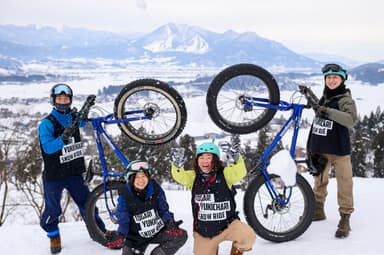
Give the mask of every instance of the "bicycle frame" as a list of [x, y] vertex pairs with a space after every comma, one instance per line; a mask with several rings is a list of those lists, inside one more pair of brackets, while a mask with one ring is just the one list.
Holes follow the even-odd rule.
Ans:
[[[284, 196], [287, 199], [282, 199], [276, 192], [271, 182], [267, 168], [269, 164], [267, 159], [289, 129], [294, 125], [294, 130], [291, 142], [290, 151], [292, 158], [294, 158], [299, 128], [302, 112], [306, 105], [302, 104], [289, 103], [280, 99], [279, 105], [275, 105], [269, 104], [267, 99], [263, 98], [259, 98], [253, 97], [252, 98], [246, 97], [244, 104], [244, 109], [247, 110], [251, 109], [251, 107], [255, 106], [273, 109], [280, 111], [287, 111], [292, 110], [292, 114], [283, 126], [275, 137], [272, 142], [267, 148], [258, 161], [253, 171], [259, 169], [261, 173], [264, 177], [266, 181], [267, 190], [273, 199], [283, 206], [288, 204], [292, 194], [292, 188], [291, 186], [288, 191], [284, 187]], [[285, 196], [287, 191], [289, 194]]]
[[[119, 119], [114, 119], [114, 114], [107, 114], [109, 115], [99, 117], [89, 118], [88, 121], [91, 122], [94, 131], [97, 148], [102, 168], [102, 173], [104, 188], [104, 198], [106, 206], [111, 219], [116, 219], [115, 214], [111, 211], [107, 202], [107, 195], [106, 188], [107, 182], [110, 177], [123, 177], [125, 174], [112, 172], [108, 171], [104, 150], [101, 141], [101, 137], [103, 137], [107, 143], [121, 161], [125, 168], [129, 167], [130, 162], [124, 155], [116, 145], [111, 138], [107, 133], [103, 125], [113, 125], [124, 122], [130, 122], [139, 120], [148, 119], [148, 118], [145, 114], [141, 117], [135, 117]], [[144, 110], [137, 110], [125, 112], [125, 115], [144, 113]], [[113, 199], [112, 201], [113, 206], [115, 206]]]

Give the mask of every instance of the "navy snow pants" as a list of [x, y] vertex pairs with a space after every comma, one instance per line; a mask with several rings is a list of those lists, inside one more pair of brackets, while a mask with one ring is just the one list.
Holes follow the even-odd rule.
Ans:
[[[47, 232], [48, 237], [55, 236], [59, 234], [59, 217], [62, 213], [62, 209], [60, 203], [61, 198], [63, 190], [66, 189], [67, 190], [79, 209], [81, 215], [84, 220], [85, 208], [84, 208], [86, 201], [87, 197], [90, 192], [88, 188], [85, 184], [82, 176], [71, 176], [62, 180], [43, 182], [44, 190], [45, 207], [42, 216], [40, 223], [41, 227]], [[103, 231], [105, 231], [105, 226], [102, 220], [97, 214], [96, 218], [99, 228]]]

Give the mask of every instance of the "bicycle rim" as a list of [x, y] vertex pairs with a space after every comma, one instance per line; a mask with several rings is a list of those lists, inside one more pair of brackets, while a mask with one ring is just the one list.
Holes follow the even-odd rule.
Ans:
[[149, 145], [154, 145], [166, 143], [178, 136], [184, 128], [186, 121], [186, 111], [184, 102], [180, 95], [171, 87], [166, 84], [159, 81], [147, 79], [148, 80], [138, 80], [129, 84], [124, 88], [116, 99], [115, 104], [115, 116], [119, 119], [130, 118], [135, 120], [127, 122], [119, 123], [120, 129], [133, 140], [139, 143]]
[[207, 99], [208, 111], [211, 118], [218, 126], [224, 130], [229, 132], [242, 134], [249, 133], [256, 131], [267, 124], [273, 117], [277, 110], [257, 105], [260, 104], [278, 104], [279, 100], [279, 91], [275, 80], [266, 70], [254, 65], [246, 64], [239, 64], [225, 69], [214, 78], [207, 93]]
[[[292, 240], [301, 235], [310, 225], [313, 213], [314, 203], [314, 199], [312, 190], [303, 177], [299, 176], [296, 184], [292, 189], [292, 195], [287, 205], [282, 205], [272, 198], [265, 184], [264, 178], [258, 178], [259, 180], [252, 182], [247, 190], [245, 197], [245, 211], [247, 220], [251, 226], [255, 229], [256, 233], [265, 239], [275, 242], [282, 242]], [[284, 187], [280, 184], [282, 183], [279, 177], [272, 177], [271, 182], [280, 198], [285, 199], [289, 192], [284, 193]]]

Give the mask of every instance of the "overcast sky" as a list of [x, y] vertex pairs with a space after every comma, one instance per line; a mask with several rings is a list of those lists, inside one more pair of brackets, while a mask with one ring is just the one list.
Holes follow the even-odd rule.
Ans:
[[59, 28], [63, 26], [80, 27], [119, 32], [150, 32], [162, 25], [169, 23], [186, 24], [200, 27], [215, 32], [223, 32], [230, 29], [240, 32], [252, 31], [263, 37], [279, 42], [298, 53], [315, 52], [335, 54], [362, 61], [371, 61], [384, 60], [384, 0], [378, 0], [270, 0], [266, 1], [258, 0], [26, 0], [0, 0], [0, 24], [11, 24], [22, 25], [31, 24], [55, 26]]

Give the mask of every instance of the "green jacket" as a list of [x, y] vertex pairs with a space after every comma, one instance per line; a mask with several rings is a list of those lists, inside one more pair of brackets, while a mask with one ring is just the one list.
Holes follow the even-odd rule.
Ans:
[[[236, 163], [237, 164], [232, 164], [228, 167], [224, 167], [224, 176], [229, 189], [231, 189], [233, 185], [243, 179], [247, 173], [244, 160], [241, 155]], [[196, 176], [195, 170], [185, 170], [183, 166], [179, 168], [172, 163], [171, 172], [173, 177], [175, 181], [182, 185], [187, 187], [187, 189], [191, 190]]]
[[356, 106], [354, 100], [352, 99], [350, 90], [347, 90], [346, 93], [335, 96], [330, 98], [325, 98], [324, 96], [324, 103], [320, 104], [322, 105], [326, 105], [329, 101], [337, 99], [338, 101], [338, 108], [340, 109], [335, 109], [328, 107], [327, 107], [325, 112], [326, 112], [328, 118], [348, 128], [352, 128], [358, 120]]

